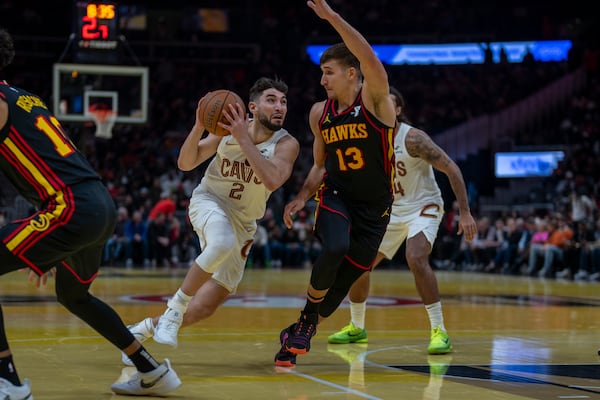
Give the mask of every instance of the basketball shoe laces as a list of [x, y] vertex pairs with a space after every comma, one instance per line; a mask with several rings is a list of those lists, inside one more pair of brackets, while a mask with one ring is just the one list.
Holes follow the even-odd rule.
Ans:
[[294, 334], [291, 340], [295, 348], [298, 345], [308, 349], [310, 344], [310, 340], [315, 333], [316, 329], [316, 324], [308, 320], [308, 314], [303, 313], [296, 325], [296, 329], [294, 330]]

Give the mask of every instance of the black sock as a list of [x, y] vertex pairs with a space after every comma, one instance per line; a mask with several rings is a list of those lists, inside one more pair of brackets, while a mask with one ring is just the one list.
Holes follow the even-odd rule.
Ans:
[[140, 372], [149, 372], [155, 369], [160, 365], [146, 350], [142, 345], [139, 349], [132, 354], [128, 356]]
[[21, 382], [19, 378], [16, 370], [13, 363], [12, 355], [7, 356], [9, 357], [0, 358], [0, 376], [6, 379], [15, 385], [21, 386]]

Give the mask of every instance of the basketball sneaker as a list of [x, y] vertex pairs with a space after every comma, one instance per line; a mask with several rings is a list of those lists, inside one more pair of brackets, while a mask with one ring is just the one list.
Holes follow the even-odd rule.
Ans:
[[362, 328], [357, 328], [352, 321], [348, 325], [344, 327], [339, 331], [333, 334], [328, 337], [328, 343], [333, 344], [363, 343], [367, 343], [368, 341], [366, 329]]
[[[133, 335], [141, 344], [153, 336], [154, 332], [153, 318], [149, 317], [135, 324], [130, 325], [126, 326]], [[134, 365], [126, 354], [122, 351], [122, 363], [128, 366], [134, 366]]]
[[429, 354], [444, 354], [449, 353], [452, 349], [452, 345], [447, 332], [443, 330], [438, 326], [433, 329], [432, 328], [430, 342], [427, 350]]
[[33, 400], [30, 387], [30, 383], [28, 379], [23, 379], [22, 385], [18, 386], [7, 380], [3, 378], [0, 378], [0, 398], [4, 400]]
[[165, 359], [163, 363], [154, 370], [146, 373], [136, 372], [128, 381], [116, 382], [112, 384], [111, 388], [114, 393], [123, 395], [146, 396], [164, 396], [178, 388], [181, 384], [181, 381], [174, 370], [172, 368], [169, 360]]
[[307, 314], [303, 310], [299, 319], [296, 323], [291, 335], [288, 338], [286, 348], [289, 352], [296, 354], [304, 354], [310, 351], [310, 340], [316, 333], [318, 321], [318, 313]]
[[177, 347], [178, 342], [177, 340], [178, 332], [183, 320], [183, 315], [182, 313], [171, 308], [169, 308], [160, 318], [154, 330], [154, 341], [174, 347]]
[[287, 341], [291, 333], [295, 328], [296, 324], [295, 323], [282, 330], [280, 334], [280, 341], [281, 347], [277, 354], [275, 355], [274, 362], [277, 367], [283, 367], [292, 368], [296, 366], [296, 354], [293, 353], [287, 350]]

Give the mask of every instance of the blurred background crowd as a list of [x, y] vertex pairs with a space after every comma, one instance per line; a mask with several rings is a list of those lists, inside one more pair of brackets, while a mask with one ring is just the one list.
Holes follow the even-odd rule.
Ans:
[[[432, 256], [436, 268], [584, 280], [600, 280], [600, 111], [600, 45], [599, 18], [579, 2], [521, 2], [509, 0], [500, 4], [464, 1], [331, 0], [332, 5], [374, 44], [443, 43], [570, 39], [573, 44], [566, 61], [542, 63], [530, 58], [516, 64], [505, 61], [458, 65], [387, 65], [391, 85], [402, 91], [407, 103], [404, 112], [412, 124], [428, 132], [458, 163], [467, 182], [473, 215], [478, 219], [479, 237], [470, 245], [456, 235], [456, 213], [451, 191], [443, 176], [437, 176], [444, 195], [446, 212]], [[94, 137], [94, 124], [63, 123], [72, 137], [96, 168], [113, 195], [119, 214], [119, 224], [105, 251], [105, 265], [133, 268], [183, 268], [202, 251], [185, 213], [190, 195], [202, 176], [203, 168], [185, 174], [176, 168], [178, 149], [194, 122], [197, 100], [207, 91], [223, 88], [234, 90], [247, 100], [248, 89], [259, 76], [280, 77], [289, 84], [289, 108], [285, 126], [303, 146], [291, 180], [272, 195], [248, 261], [248, 268], [309, 268], [320, 246], [311, 233], [314, 203], [298, 214], [293, 229], [283, 227], [281, 215], [284, 204], [294, 196], [312, 164], [312, 137], [306, 120], [311, 105], [326, 95], [319, 84], [320, 70], [308, 57], [304, 48], [310, 43], [329, 44], [339, 41], [332, 29], [313, 15], [303, 1], [204, 1], [202, 7], [221, 10], [215, 21], [203, 20], [194, 1], [174, 1], [154, 5], [122, 0], [121, 28], [124, 44], [121, 64], [140, 63], [150, 68], [149, 120], [144, 124], [115, 124], [111, 140]], [[69, 62], [68, 39], [73, 29], [72, 2], [63, 1], [28, 4], [5, 0], [0, 7], [1, 25], [15, 37], [17, 57], [1, 78], [38, 94], [50, 104], [52, 93], [51, 65], [63, 56]], [[494, 173], [494, 152], [526, 150], [540, 145], [565, 151], [565, 156], [548, 178], [497, 178]], [[0, 177], [1, 219], [12, 219], [28, 213], [28, 207]], [[502, 112], [516, 108], [536, 109], [536, 117], [520, 123]], [[497, 135], [473, 123], [484, 118], [498, 125], [518, 126]], [[383, 268], [405, 268], [403, 249]], [[460, 126], [460, 137], [451, 135]], [[549, 104], [543, 101], [551, 97], [556, 100]]]

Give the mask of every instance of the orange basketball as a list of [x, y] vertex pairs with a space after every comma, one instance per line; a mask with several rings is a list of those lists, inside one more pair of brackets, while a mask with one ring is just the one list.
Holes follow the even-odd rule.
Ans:
[[225, 107], [229, 110], [228, 105], [239, 103], [242, 107], [244, 116], [246, 113], [246, 108], [244, 103], [240, 96], [229, 90], [222, 89], [209, 92], [199, 106], [200, 118], [206, 130], [213, 134], [221, 136], [229, 135], [228, 131], [218, 126], [218, 121], [229, 125], [229, 121], [225, 117], [222, 112]]

